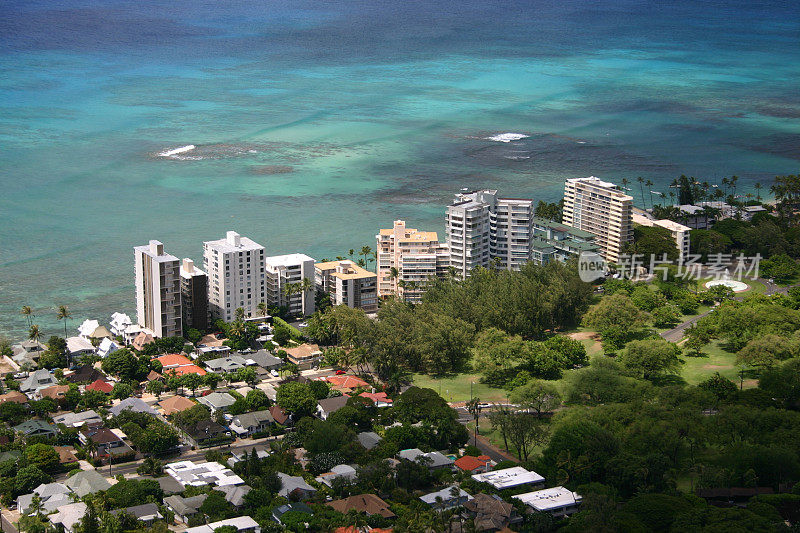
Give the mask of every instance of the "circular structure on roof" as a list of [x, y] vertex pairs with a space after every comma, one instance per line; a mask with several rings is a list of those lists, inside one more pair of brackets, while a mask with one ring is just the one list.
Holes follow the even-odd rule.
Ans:
[[730, 288], [735, 292], [742, 292], [750, 288], [746, 283], [739, 281], [728, 279], [721, 279], [719, 280], [713, 280], [706, 283], [705, 286], [707, 288], [711, 288], [715, 286], [725, 286]]

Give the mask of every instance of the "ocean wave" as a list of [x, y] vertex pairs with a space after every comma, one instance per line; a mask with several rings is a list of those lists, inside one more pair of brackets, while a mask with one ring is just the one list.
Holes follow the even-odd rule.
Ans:
[[191, 144], [180, 147], [160, 152], [157, 155], [160, 157], [173, 157], [193, 150], [197, 147]]
[[498, 142], [502, 142], [507, 143], [515, 141], [530, 137], [528, 135], [520, 133], [512, 133], [508, 132], [487, 137], [484, 139]]

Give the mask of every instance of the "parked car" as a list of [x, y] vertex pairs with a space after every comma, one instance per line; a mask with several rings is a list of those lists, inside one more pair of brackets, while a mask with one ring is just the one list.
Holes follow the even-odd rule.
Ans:
[[338, 369], [340, 370], [336, 370], [335, 373], [337, 375], [342, 375], [346, 374], [346, 371], [344, 370]]
[[279, 372], [277, 370], [273, 369], [270, 372], [270, 374], [274, 377], [279, 377]]

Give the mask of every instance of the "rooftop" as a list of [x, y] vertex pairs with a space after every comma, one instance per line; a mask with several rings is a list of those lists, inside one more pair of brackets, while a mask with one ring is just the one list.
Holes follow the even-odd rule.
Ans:
[[531, 483], [539, 483], [544, 482], [545, 478], [535, 472], [526, 469], [518, 466], [474, 475], [470, 476], [476, 481], [490, 484], [497, 489], [503, 489]]
[[228, 468], [216, 462], [212, 462], [194, 463], [190, 461], [180, 461], [164, 465], [165, 472], [185, 486], [202, 486], [211, 484], [216, 486], [235, 485], [244, 484], [243, 480]]
[[538, 511], [546, 511], [566, 507], [577, 504], [582, 500], [581, 496], [561, 486], [530, 492], [513, 496]]
[[205, 241], [204, 244], [210, 248], [224, 253], [233, 252], [260, 250], [263, 250], [263, 246], [246, 237], [242, 237], [237, 233], [232, 231], [228, 231], [225, 238], [209, 241]]

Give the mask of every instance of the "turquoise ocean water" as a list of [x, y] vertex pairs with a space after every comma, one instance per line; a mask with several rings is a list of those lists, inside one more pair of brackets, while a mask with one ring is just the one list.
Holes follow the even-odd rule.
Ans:
[[[134, 314], [132, 247], [159, 238], [174, 255], [202, 260], [202, 243], [233, 229], [265, 245], [269, 255], [302, 251], [320, 259], [373, 243], [376, 230], [401, 217], [411, 226], [442, 230], [444, 204], [460, 187], [493, 187], [510, 196], [558, 200], [564, 178], [591, 175], [618, 181], [627, 176], [641, 205], [635, 177], [650, 178], [661, 192], [681, 172], [714, 182], [736, 173], [744, 190], [777, 174], [797, 173], [800, 147], [800, 9], [793, 1], [463, 1], [191, 2], [1, 1], [0, 13], [0, 332], [17, 337], [25, 330], [19, 307], [31, 304], [46, 335], [59, 332], [52, 307], [69, 304], [76, 322], [88, 317], [106, 320], [115, 309]], [[170, 159], [157, 154], [191, 143], [199, 148]], [[508, 144], [488, 139], [503, 132], [528, 135]]]

